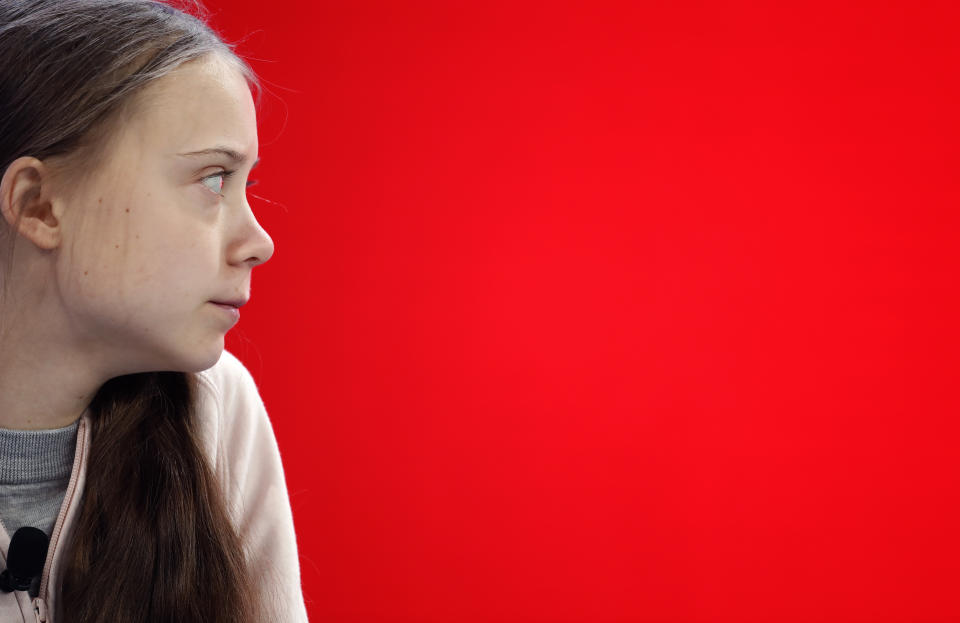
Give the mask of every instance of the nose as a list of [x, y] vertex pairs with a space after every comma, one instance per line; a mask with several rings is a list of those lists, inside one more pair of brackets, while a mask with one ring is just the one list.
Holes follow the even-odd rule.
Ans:
[[256, 227], [258, 234], [256, 244], [251, 247], [251, 255], [245, 260], [251, 267], [263, 264], [271, 258], [275, 249], [273, 241], [270, 235], [257, 223]]
[[251, 268], [263, 264], [271, 258], [275, 248], [272, 238], [260, 224], [253, 213], [248, 202], [244, 199], [245, 217], [241, 229], [235, 240], [234, 251], [231, 258], [236, 263], [244, 263]]

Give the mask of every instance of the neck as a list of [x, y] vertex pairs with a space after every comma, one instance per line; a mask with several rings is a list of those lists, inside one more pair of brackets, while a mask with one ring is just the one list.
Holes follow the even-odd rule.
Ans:
[[9, 324], [0, 339], [0, 428], [15, 430], [45, 430], [67, 427], [80, 418], [105, 380], [98, 372], [90, 354], [84, 354], [81, 348], [66, 346], [49, 323], [47, 331], [42, 330], [44, 318], [29, 318], [27, 314], [7, 314], [5, 310], [0, 310], [6, 320], [12, 320], [18, 324]]

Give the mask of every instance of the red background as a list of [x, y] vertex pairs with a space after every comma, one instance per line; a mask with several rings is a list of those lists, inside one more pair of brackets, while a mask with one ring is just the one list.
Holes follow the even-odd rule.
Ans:
[[257, 378], [281, 447], [298, 535], [304, 591], [312, 620], [334, 622], [473, 622], [960, 621], [958, 290], [960, 42], [956, 2], [803, 2], [263, 1], [209, 0], [213, 25], [238, 46], [266, 82], [253, 207], [277, 244], [274, 258], [254, 273], [253, 299], [226, 343]]

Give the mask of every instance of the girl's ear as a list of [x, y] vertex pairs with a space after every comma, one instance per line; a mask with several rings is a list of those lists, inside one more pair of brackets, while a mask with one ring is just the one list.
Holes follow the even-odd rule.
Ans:
[[22, 157], [15, 160], [9, 165], [0, 181], [0, 212], [12, 231], [29, 240], [40, 249], [50, 250], [59, 246], [61, 238], [60, 224], [53, 210], [51, 174], [50, 169], [41, 160], [31, 157]]

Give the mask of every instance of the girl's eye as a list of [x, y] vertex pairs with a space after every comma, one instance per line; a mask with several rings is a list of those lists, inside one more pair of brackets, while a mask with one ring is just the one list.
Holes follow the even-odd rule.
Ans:
[[[234, 171], [222, 171], [202, 178], [201, 181], [207, 188], [218, 195], [223, 196], [223, 188], [226, 180], [236, 172]], [[245, 186], [248, 188], [256, 184], [258, 180], [248, 180]]]
[[221, 196], [226, 172], [220, 172], [215, 174], [204, 177], [201, 181], [208, 189]]

